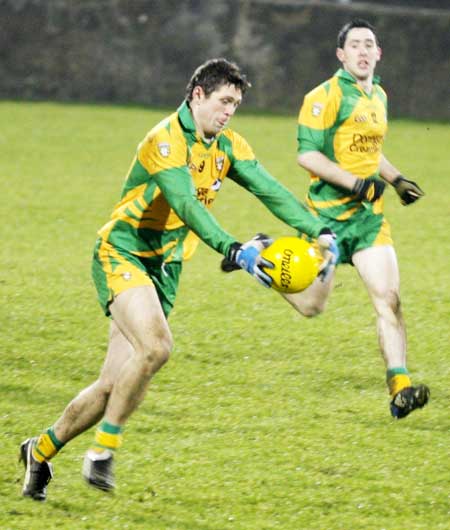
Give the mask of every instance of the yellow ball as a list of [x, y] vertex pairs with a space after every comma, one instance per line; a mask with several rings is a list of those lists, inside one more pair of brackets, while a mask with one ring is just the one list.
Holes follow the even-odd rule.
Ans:
[[264, 271], [273, 278], [272, 288], [280, 292], [287, 293], [296, 293], [302, 291], [312, 284], [318, 273], [319, 269], [319, 259], [316, 252], [310, 243], [297, 237], [281, 237], [275, 241], [261, 252], [261, 256], [275, 265], [274, 269], [264, 268]]

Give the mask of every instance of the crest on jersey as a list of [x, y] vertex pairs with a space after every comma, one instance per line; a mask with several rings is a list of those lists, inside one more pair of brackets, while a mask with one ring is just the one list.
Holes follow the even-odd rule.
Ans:
[[318, 117], [321, 113], [323, 109], [323, 104], [319, 103], [313, 103], [312, 108], [312, 114], [314, 117]]
[[170, 144], [168, 143], [158, 143], [157, 145], [160, 153], [162, 157], [168, 157], [170, 154]]
[[211, 188], [211, 190], [217, 192], [220, 188], [222, 184], [222, 181], [220, 179], [216, 179], [212, 185]]
[[220, 156], [215, 159], [215, 164], [218, 172], [222, 171], [224, 163], [224, 156]]

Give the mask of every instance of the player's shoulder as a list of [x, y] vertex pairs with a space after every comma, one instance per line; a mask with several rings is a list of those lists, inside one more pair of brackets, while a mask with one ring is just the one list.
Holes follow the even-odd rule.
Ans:
[[178, 119], [178, 113], [176, 112], [163, 119], [150, 130], [139, 144], [137, 150], [137, 156], [141, 162], [151, 160], [164, 160], [164, 164], [168, 167], [174, 164], [178, 166], [184, 164], [186, 156], [186, 143]]
[[227, 150], [227, 148], [233, 151], [249, 148], [249, 145], [246, 139], [239, 133], [233, 129], [225, 128], [221, 133], [218, 139], [218, 143], [219, 149], [223, 150]]
[[181, 150], [183, 152], [185, 147], [185, 143], [183, 139], [183, 135], [179, 124], [178, 113], [176, 112], [164, 118], [151, 129], [145, 136], [138, 146], [138, 153], [146, 153], [150, 156], [158, 151], [162, 156], [167, 157], [172, 153], [172, 154]]
[[245, 138], [239, 133], [233, 129], [229, 128], [227, 128], [222, 131], [220, 137], [222, 140], [230, 142], [232, 144], [240, 142], [246, 142]]
[[308, 92], [305, 96], [305, 100], [310, 101], [319, 100], [326, 100], [334, 98], [340, 90], [337, 76], [332, 76], [332, 77], [324, 81], [318, 85]]
[[387, 94], [383, 87], [379, 84], [378, 83], [375, 85], [375, 89], [378, 95], [382, 100], [386, 101], [387, 99]]
[[223, 131], [218, 139], [218, 146], [220, 150], [227, 152], [235, 158], [240, 159], [244, 159], [253, 158], [254, 156], [252, 149], [247, 140], [239, 133], [232, 129], [228, 128]]
[[179, 125], [177, 117], [177, 113], [176, 112], [164, 118], [157, 124], [147, 133], [145, 138], [147, 142], [163, 140], [168, 140], [175, 134], [179, 134]]

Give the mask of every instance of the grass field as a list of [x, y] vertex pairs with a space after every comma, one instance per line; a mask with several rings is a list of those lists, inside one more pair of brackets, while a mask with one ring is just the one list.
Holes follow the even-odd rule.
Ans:
[[[17, 463], [18, 443], [53, 423], [69, 400], [95, 378], [105, 351], [108, 321], [102, 316], [90, 278], [90, 257], [97, 229], [107, 220], [138, 142], [164, 112], [144, 108], [1, 102], [0, 106], [1, 134], [2, 232], [0, 280], [0, 351], [2, 362], [0, 381], [0, 526], [1, 530], [80, 529], [229, 530], [442, 530], [450, 528], [450, 376], [449, 349], [450, 281], [448, 225], [449, 220], [450, 124], [392, 122], [385, 150], [389, 158], [426, 190], [426, 198], [410, 208], [401, 207], [392, 189], [387, 190], [387, 216], [392, 226], [402, 274], [402, 298], [409, 335], [409, 367], [414, 380], [429, 383], [433, 395], [429, 406], [396, 423], [389, 416], [384, 369], [376, 342], [374, 314], [365, 291], [352, 267], [342, 267], [326, 314], [307, 321], [295, 313], [276, 293], [263, 290], [244, 272], [225, 276], [218, 271], [219, 256], [204, 245], [185, 267], [178, 300], [170, 321], [176, 344], [170, 362], [156, 377], [146, 401], [129, 422], [117, 461], [118, 490], [112, 497], [85, 487], [80, 474], [82, 457], [91, 440], [92, 431], [74, 440], [55, 460], [55, 474], [46, 503], [40, 504], [20, 497], [23, 470]], [[266, 167], [303, 198], [308, 179], [295, 165], [295, 117], [241, 114], [233, 120], [233, 127], [247, 137]], [[224, 186], [214, 210], [222, 224], [239, 238], [246, 239], [259, 230], [275, 235], [292, 234], [249, 195], [230, 182]]]

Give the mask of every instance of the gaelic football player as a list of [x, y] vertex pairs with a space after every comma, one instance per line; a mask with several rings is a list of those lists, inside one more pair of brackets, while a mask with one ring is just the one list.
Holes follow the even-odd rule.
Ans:
[[110, 491], [115, 487], [113, 467], [116, 450], [120, 447], [124, 424], [145, 396], [151, 378], [167, 361], [173, 345], [167, 318], [174, 304], [183, 261], [193, 255], [199, 239], [270, 287], [271, 279], [259, 266], [262, 262], [260, 252], [268, 242], [259, 236], [242, 245], [221, 227], [209, 211], [226, 178], [230, 178], [260, 199], [271, 212], [296, 230], [317, 239], [331, 271], [337, 258], [337, 249], [332, 232], [260, 165], [246, 140], [227, 126], [238, 107], [249, 84], [236, 65], [223, 59], [214, 59], [203, 64], [194, 73], [187, 87], [186, 98], [178, 109], [150, 131], [139, 145], [124, 185], [120, 200], [114, 209], [111, 218], [100, 230], [93, 257], [92, 272], [100, 303], [106, 315], [111, 317], [108, 351], [98, 379], [78, 394], [68, 405], [58, 420], [40, 435], [23, 441], [20, 450], [25, 469], [24, 495], [39, 501], [45, 500], [52, 471], [51, 459], [73, 438], [97, 424], [95, 435], [84, 459], [83, 475], [87, 482], [101, 490]]
[[[383, 193], [387, 182], [394, 187], [403, 205], [414, 204], [424, 193], [417, 184], [407, 179], [383, 155], [383, 143], [387, 129], [387, 99], [378, 77], [374, 75], [376, 66], [381, 57], [381, 51], [374, 27], [365, 20], [354, 20], [344, 26], [338, 34], [337, 57], [342, 66], [333, 76], [306, 95], [300, 110], [298, 122], [298, 163], [311, 174], [307, 203], [313, 212], [336, 233], [340, 255], [338, 263], [353, 264], [367, 289], [377, 315], [377, 329], [379, 345], [385, 362], [387, 384], [390, 395], [390, 412], [394, 418], [404, 418], [412, 411], [425, 405], [429, 398], [429, 388], [423, 384], [413, 386], [406, 364], [406, 335], [399, 294], [399, 271], [389, 224], [383, 213]], [[323, 311], [332, 288], [334, 269], [324, 282], [315, 281], [305, 292], [285, 296], [297, 310], [307, 316], [313, 316]]]

